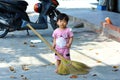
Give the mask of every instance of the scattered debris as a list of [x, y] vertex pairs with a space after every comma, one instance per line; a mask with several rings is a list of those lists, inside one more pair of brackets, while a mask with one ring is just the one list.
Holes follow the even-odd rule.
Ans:
[[16, 72], [16, 71], [13, 66], [9, 66], [10, 71], [15, 72]]
[[91, 7], [92, 11], [93, 10], [97, 9], [95, 7]]
[[101, 63], [103, 61], [97, 60], [97, 63]]
[[93, 74], [92, 76], [97, 76], [97, 74]]
[[29, 70], [28, 65], [22, 65], [22, 70], [26, 71]]
[[113, 66], [113, 68], [119, 68], [119, 66]]
[[30, 44], [30, 47], [37, 47], [33, 44]]
[[92, 48], [88, 50], [90, 51], [94, 49], [92, 49]]
[[70, 78], [78, 78], [78, 76], [76, 75], [71, 75]]
[[118, 71], [120, 70], [118, 69], [114, 69], [116, 70], [111, 70], [115, 72]]
[[24, 75], [21, 75], [21, 77], [24, 77]]
[[99, 53], [96, 53], [97, 56]]
[[55, 63], [52, 63], [43, 65], [41, 66], [44, 67], [55, 65]]
[[23, 75], [21, 75], [22, 80], [28, 80], [28, 78]]
[[11, 74], [10, 78], [15, 79], [17, 79], [17, 77], [16, 77], [12, 75]]
[[24, 44], [27, 44], [27, 42], [24, 42]]
[[40, 40], [31, 40], [30, 42], [34, 44], [43, 42]]

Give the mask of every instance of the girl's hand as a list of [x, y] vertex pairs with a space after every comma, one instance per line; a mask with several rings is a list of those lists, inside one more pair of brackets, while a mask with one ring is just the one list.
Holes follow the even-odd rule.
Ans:
[[71, 47], [71, 44], [66, 44], [66, 47], [69, 48]]
[[53, 42], [52, 48], [55, 49], [56, 45], [56, 39], [54, 37]]
[[54, 44], [53, 44], [52, 47], [54, 50], [56, 45]]
[[70, 48], [73, 40], [73, 38], [72, 36], [69, 40], [69, 41], [66, 45], [67, 48]]

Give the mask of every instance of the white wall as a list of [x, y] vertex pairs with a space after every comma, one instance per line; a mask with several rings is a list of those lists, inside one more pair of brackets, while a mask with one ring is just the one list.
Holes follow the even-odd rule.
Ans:
[[27, 1], [29, 5], [28, 4], [27, 11], [28, 12], [34, 11], [34, 7], [35, 3], [38, 3], [40, 1], [36, 0], [24, 0]]

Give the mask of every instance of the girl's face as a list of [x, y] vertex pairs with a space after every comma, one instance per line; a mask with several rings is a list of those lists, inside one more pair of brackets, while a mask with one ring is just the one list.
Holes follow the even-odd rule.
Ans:
[[60, 18], [57, 22], [57, 24], [59, 27], [60, 28], [66, 28], [67, 24], [67, 21], [63, 19], [64, 20], [60, 20]]

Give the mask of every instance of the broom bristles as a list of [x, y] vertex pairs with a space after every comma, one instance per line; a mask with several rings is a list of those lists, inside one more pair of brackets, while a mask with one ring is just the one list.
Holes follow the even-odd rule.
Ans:
[[62, 60], [61, 58], [61, 62], [58, 68], [58, 72], [56, 73], [63, 75], [71, 74], [70, 73], [68, 66], [70, 63], [67, 59], [63, 58]]
[[62, 61], [58, 69], [58, 74], [66, 75], [69, 74], [85, 74], [89, 73], [89, 71], [90, 67], [89, 67], [83, 63], [75, 61], [67, 60], [60, 60]]
[[89, 69], [91, 68], [86, 65], [86, 64], [79, 62], [75, 61], [71, 61], [72, 65], [78, 68]]
[[65, 65], [62, 63], [61, 63], [58, 68], [58, 69], [57, 73], [61, 75], [65, 75], [70, 74], [69, 68]]
[[69, 66], [68, 67], [70, 71], [71, 74], [85, 74], [89, 73], [89, 69], [91, 69], [86, 65], [80, 62], [72, 61], [71, 60], [71, 65]]

